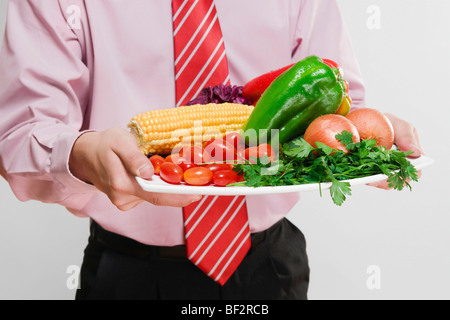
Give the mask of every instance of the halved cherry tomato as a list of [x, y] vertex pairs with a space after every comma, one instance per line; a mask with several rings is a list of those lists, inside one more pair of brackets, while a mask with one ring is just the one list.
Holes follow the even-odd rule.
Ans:
[[232, 160], [236, 160], [236, 150], [233, 145], [228, 142], [222, 138], [214, 138], [207, 143], [204, 150], [208, 153], [210, 157], [210, 161], [217, 162], [222, 162]]
[[184, 180], [188, 185], [202, 186], [207, 184], [211, 181], [213, 176], [213, 172], [207, 168], [205, 167], [198, 166], [198, 167], [191, 168], [185, 171], [184, 174]]
[[165, 160], [162, 156], [158, 155], [154, 155], [149, 158], [149, 159], [152, 164], [154, 168], [154, 173], [158, 175], [159, 175], [160, 169], [160, 165], [165, 162]]
[[237, 182], [239, 177], [238, 176], [237, 172], [236, 172], [232, 170], [222, 170], [214, 173], [213, 178], [213, 183], [218, 186], [223, 187], [224, 187], [232, 183], [236, 183]]
[[231, 164], [221, 163], [215, 163], [213, 164], [209, 164], [205, 167], [209, 169], [214, 173], [218, 171], [228, 170], [232, 170], [232, 167], [233, 168]]
[[160, 165], [160, 177], [165, 181], [169, 183], [175, 184], [179, 184], [182, 181], [183, 177], [183, 172], [182, 168], [178, 165], [174, 163], [170, 162], [165, 162]]
[[183, 147], [180, 151], [179, 153], [180, 157], [184, 158], [189, 161], [188, 162], [196, 164], [206, 163], [211, 161], [209, 154], [201, 147], [199, 146], [189, 146], [187, 147]]

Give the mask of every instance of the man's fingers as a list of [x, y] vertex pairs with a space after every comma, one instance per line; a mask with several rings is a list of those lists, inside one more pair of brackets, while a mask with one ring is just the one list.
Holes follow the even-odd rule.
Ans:
[[93, 184], [101, 191], [107, 195], [113, 205], [122, 211], [128, 211], [145, 201], [159, 206], [183, 207], [200, 200], [202, 196], [192, 195], [178, 195], [151, 193], [144, 191], [136, 180], [136, 176], [146, 179], [151, 179], [154, 173], [153, 166], [147, 157], [142, 153], [134, 136], [124, 129], [118, 128], [113, 128], [100, 132], [86, 133], [79, 138], [73, 148], [70, 161], [71, 170], [85, 168], [77, 177]]
[[[387, 179], [385, 180], [376, 182], [367, 184], [369, 186], [374, 187], [385, 190], [392, 190], [393, 188], [394, 187], [390, 187], [388, 182]], [[422, 174], [422, 172], [420, 169], [417, 173], [418, 178], [420, 178]], [[411, 180], [407, 180], [408, 184], [410, 181]]]
[[157, 193], [151, 193], [142, 189], [136, 180], [134, 176], [131, 175], [123, 176], [124, 178], [120, 179], [116, 178], [111, 185], [111, 192], [109, 193], [109, 197], [112, 203], [121, 211], [127, 211], [135, 207], [144, 201], [145, 201], [157, 206], [184, 207], [194, 202], [200, 201], [202, 197], [199, 195], [181, 195]]
[[141, 152], [135, 139], [128, 131], [122, 130], [123, 131], [118, 133], [117, 139], [112, 145], [112, 149], [121, 160], [123, 165], [130, 174], [147, 180], [152, 177], [154, 173], [154, 169], [151, 163], [147, 157]]
[[146, 193], [141, 197], [147, 201], [157, 206], [183, 207], [187, 206], [202, 199], [202, 195], [183, 195], [175, 194], [153, 193], [143, 191]]
[[136, 199], [138, 200], [131, 201], [127, 203], [124, 203], [116, 207], [120, 210], [126, 212], [124, 211], [128, 211], [134, 208], [143, 202], [145, 202], [141, 199]]
[[380, 189], [389, 190], [393, 188], [389, 187], [389, 184], [386, 179], [382, 181], [367, 184], [368, 186], [375, 187]]
[[387, 113], [386, 115], [392, 123], [394, 129], [395, 135], [395, 140], [394, 142], [401, 151], [413, 151], [414, 153], [408, 156], [414, 158], [420, 157], [424, 152], [420, 140], [419, 135], [416, 129], [413, 125], [406, 121], [399, 118], [394, 115]]
[[119, 156], [121, 159], [124, 166], [130, 174], [131, 174], [146, 180], [150, 179], [154, 175], [154, 170], [153, 166], [147, 157], [138, 151], [139, 152], [135, 152], [126, 156]]
[[415, 158], [420, 157], [424, 153], [422, 148], [420, 142], [417, 131], [414, 127], [405, 127], [403, 131], [398, 131], [400, 132], [396, 134], [395, 143], [399, 149], [399, 150], [404, 151], [413, 151], [414, 153], [408, 156]]

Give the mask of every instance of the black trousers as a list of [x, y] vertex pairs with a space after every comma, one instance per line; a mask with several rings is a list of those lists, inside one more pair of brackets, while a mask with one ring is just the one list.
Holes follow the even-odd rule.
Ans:
[[103, 230], [97, 224], [93, 223], [88, 245], [86, 248], [80, 276], [80, 286], [76, 295], [77, 300], [203, 300], [274, 300], [285, 299], [306, 300], [309, 281], [309, 270], [305, 238], [298, 228], [286, 219], [283, 219], [267, 230], [252, 235], [252, 247], [240, 266], [224, 286], [220, 286], [207, 276], [188, 260], [183, 252], [184, 246], [166, 248], [145, 246], [130, 239]]

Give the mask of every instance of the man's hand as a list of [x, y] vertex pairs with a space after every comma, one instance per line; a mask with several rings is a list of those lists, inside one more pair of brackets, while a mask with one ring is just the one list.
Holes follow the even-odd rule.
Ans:
[[116, 127], [102, 132], [89, 132], [82, 135], [78, 138], [73, 147], [69, 162], [69, 166], [73, 175], [83, 181], [91, 183], [108, 196], [112, 203], [122, 211], [130, 210], [144, 201], [160, 206], [183, 207], [201, 199], [201, 196], [193, 195], [176, 195], [153, 193], [142, 190], [135, 178], [136, 176], [149, 180], [153, 175], [154, 171], [150, 161], [140, 150], [136, 140], [130, 132]]
[[417, 158], [425, 154], [421, 145], [419, 135], [415, 127], [407, 121], [403, 120], [392, 114], [387, 113], [386, 115], [392, 123], [394, 130], [395, 141], [394, 142], [401, 151], [413, 151], [415, 152], [408, 157]]
[[[417, 158], [424, 154], [424, 152], [420, 142], [420, 138], [416, 129], [412, 124], [392, 114], [387, 113], [386, 115], [391, 122], [394, 129], [394, 143], [400, 151], [413, 151], [414, 153], [408, 156], [411, 158]], [[387, 181], [387, 180], [369, 184], [371, 186], [379, 188], [388, 190], [393, 188], [390, 188]], [[418, 172], [418, 178], [421, 174], [421, 171]]]

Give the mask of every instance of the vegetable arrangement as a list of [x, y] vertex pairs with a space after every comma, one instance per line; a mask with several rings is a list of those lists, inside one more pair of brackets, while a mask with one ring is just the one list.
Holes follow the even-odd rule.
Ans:
[[[165, 181], [172, 184], [186, 184], [196, 186], [211, 185], [221, 187], [243, 186], [255, 187], [291, 185], [314, 183], [331, 183], [330, 194], [335, 205], [342, 205], [351, 192], [349, 180], [379, 174], [387, 175], [389, 187], [399, 190], [411, 187], [409, 182], [418, 180], [417, 171], [406, 157], [413, 152], [404, 152], [392, 149], [394, 142], [394, 131], [388, 118], [377, 109], [361, 108], [350, 112], [352, 101], [349, 95], [349, 83], [343, 79], [344, 73], [341, 67], [333, 61], [312, 56], [294, 64], [265, 74], [250, 81], [243, 87], [221, 85], [213, 88], [205, 88], [199, 96], [184, 107], [152, 111], [134, 117], [129, 126], [135, 134], [143, 153], [149, 157], [158, 175]], [[249, 131], [256, 132], [256, 142], [249, 139]], [[199, 129], [195, 124], [201, 120], [202, 124]]]
[[236, 164], [234, 170], [244, 176], [244, 181], [232, 184], [235, 186], [246, 186], [253, 187], [289, 185], [331, 182], [330, 194], [334, 203], [339, 206], [343, 204], [347, 196], [351, 194], [350, 183], [344, 181], [379, 174], [384, 174], [388, 176], [389, 186], [397, 190], [401, 190], [406, 186], [410, 188], [409, 180], [417, 181], [417, 171], [405, 157], [412, 152], [403, 152], [395, 150], [387, 150], [384, 146], [376, 146], [376, 140], [363, 140], [355, 143], [353, 134], [347, 131], [335, 135], [335, 139], [345, 147], [346, 151], [333, 148], [321, 142], [317, 142], [315, 147], [311, 146], [304, 138], [299, 138], [284, 146], [282, 155], [278, 160], [277, 166], [271, 175], [261, 175], [262, 168], [267, 168], [268, 164], [258, 161], [257, 165], [247, 164]]

